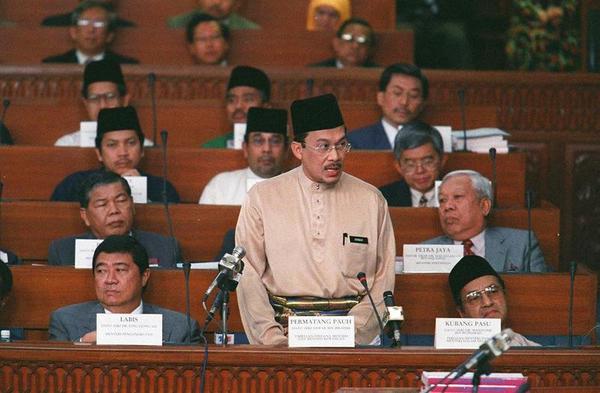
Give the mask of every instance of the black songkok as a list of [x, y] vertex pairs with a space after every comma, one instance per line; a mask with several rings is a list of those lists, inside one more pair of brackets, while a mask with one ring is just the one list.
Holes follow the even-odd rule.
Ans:
[[475, 255], [467, 255], [462, 258], [453, 268], [449, 274], [448, 278], [451, 291], [456, 305], [461, 305], [460, 293], [463, 287], [472, 281], [480, 277], [491, 275], [497, 277], [502, 287], [504, 287], [504, 283], [502, 279], [496, 271], [492, 267], [487, 260], [482, 257]]
[[100, 110], [98, 115], [96, 143], [96, 147], [100, 148], [103, 135], [108, 132], [127, 130], [134, 130], [138, 136], [142, 145], [144, 141], [144, 137], [136, 111], [132, 106], [126, 106], [128, 107], [107, 108]]
[[282, 109], [271, 109], [265, 108], [253, 107], [249, 109], [247, 117], [247, 125], [246, 134], [253, 132], [277, 133], [287, 135], [287, 111]]
[[344, 125], [344, 122], [337, 100], [333, 94], [328, 94], [294, 101], [291, 106], [291, 112], [294, 135], [297, 135], [313, 131], [335, 128]]
[[84, 97], [87, 96], [87, 90], [90, 84], [97, 82], [111, 82], [121, 86], [125, 87], [124, 78], [119, 64], [110, 60], [103, 59], [98, 61], [93, 61], [87, 64], [84, 70], [82, 92]]
[[264, 94], [265, 101], [269, 101], [271, 92], [271, 84], [269, 79], [265, 72], [257, 68], [246, 66], [237, 66], [232, 70], [227, 87], [227, 90], [240, 86], [246, 86], [256, 88]]

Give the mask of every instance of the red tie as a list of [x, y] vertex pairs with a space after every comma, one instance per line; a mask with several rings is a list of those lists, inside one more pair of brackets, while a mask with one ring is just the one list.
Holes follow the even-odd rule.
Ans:
[[473, 243], [470, 239], [467, 239], [462, 242], [462, 243], [464, 247], [464, 255], [475, 255], [472, 248], [474, 244]]

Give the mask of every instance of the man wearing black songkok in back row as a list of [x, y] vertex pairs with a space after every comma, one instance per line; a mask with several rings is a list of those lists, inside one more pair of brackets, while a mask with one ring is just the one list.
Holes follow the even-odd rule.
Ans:
[[[387, 204], [380, 192], [374, 187], [344, 172], [343, 167], [344, 158], [350, 149], [343, 120], [336, 98], [330, 94], [293, 102], [291, 109], [294, 137], [291, 147], [292, 153], [301, 162], [300, 166], [274, 178], [265, 180], [253, 186], [242, 206], [236, 229], [236, 244], [246, 248], [244, 273], [237, 289], [241, 319], [251, 344], [287, 345], [287, 315], [347, 315], [355, 317], [355, 341], [359, 344], [373, 344], [378, 342], [379, 330], [377, 320], [364, 289], [357, 277], [358, 272], [364, 272], [379, 312], [384, 313], [383, 292], [394, 289], [394, 277], [395, 241]], [[302, 303], [302, 311], [297, 308], [298, 303]]]
[[[144, 155], [143, 145], [144, 137], [136, 111], [133, 107], [122, 107], [102, 109], [98, 116], [97, 135], [95, 141], [97, 158], [102, 165], [102, 168], [76, 172], [68, 176], [57, 185], [51, 197], [51, 201], [79, 201], [80, 186], [89, 175], [104, 170], [112, 171], [122, 176], [147, 176], [147, 197], [150, 202], [163, 202], [163, 178], [140, 172], [138, 167]], [[166, 196], [168, 202], [176, 203], [180, 201], [178, 193], [168, 181]]]

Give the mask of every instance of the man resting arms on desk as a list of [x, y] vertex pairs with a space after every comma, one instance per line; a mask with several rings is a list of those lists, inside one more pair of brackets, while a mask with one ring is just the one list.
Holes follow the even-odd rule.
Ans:
[[[186, 315], [146, 303], [142, 299], [142, 293], [150, 277], [148, 256], [143, 246], [134, 238], [127, 235], [114, 235], [106, 238], [96, 249], [93, 256], [92, 269], [97, 300], [66, 306], [54, 311], [50, 317], [49, 334], [49, 340], [87, 342], [92, 343], [96, 341], [96, 313], [163, 314], [163, 342], [172, 343], [187, 343], [189, 338]], [[200, 330], [197, 322], [192, 319], [192, 332], [190, 342], [195, 343], [200, 342]]]

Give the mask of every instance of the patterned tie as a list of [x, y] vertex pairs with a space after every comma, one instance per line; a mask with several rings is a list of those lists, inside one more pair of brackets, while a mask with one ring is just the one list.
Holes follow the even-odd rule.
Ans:
[[472, 248], [474, 244], [473, 243], [470, 239], [466, 239], [468, 240], [464, 240], [462, 243], [464, 247], [464, 255], [475, 255]]
[[420, 199], [418, 205], [418, 207], [427, 207], [427, 204], [428, 200], [425, 196], [424, 194], [423, 194]]

